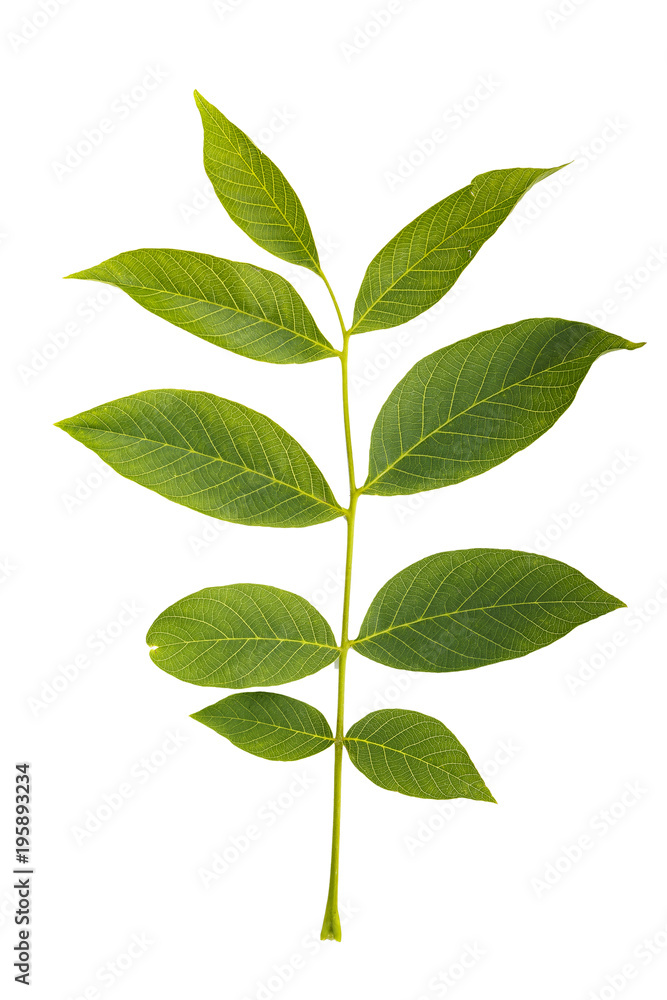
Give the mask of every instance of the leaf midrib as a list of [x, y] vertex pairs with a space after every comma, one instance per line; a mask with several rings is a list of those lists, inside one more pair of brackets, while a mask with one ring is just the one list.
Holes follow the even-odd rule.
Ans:
[[416, 619], [400, 623], [367, 635], [359, 636], [350, 643], [352, 645], [384, 635], [405, 627], [410, 627], [423, 622], [440, 618], [452, 618], [457, 615], [461, 615], [481, 611], [485, 612], [499, 608], [519, 608], [529, 606], [541, 606], [545, 604], [554, 604], [559, 605], [574, 604], [578, 605], [585, 604], [599, 604], [606, 606], [609, 602], [604, 601], [564, 599], [563, 600], [531, 601], [514, 602], [505, 604], [496, 604], [472, 608], [460, 608], [450, 612], [445, 611], [434, 615], [426, 615]]
[[219, 456], [208, 455], [191, 448], [187, 448], [167, 442], [155, 440], [146, 436], [136, 437], [126, 433], [90, 427], [86, 424], [73, 424], [68, 421], [69, 426], [85, 430], [92, 430], [122, 438], [126, 438], [132, 441], [145, 441], [162, 447], [175, 449], [184, 453], [188, 453], [214, 461], [230, 465], [264, 478], [268, 481], [287, 488], [295, 492], [311, 499], [343, 514], [347, 513], [341, 507], [332, 504], [328, 501], [307, 492], [299, 487], [253, 469], [250, 467]]
[[[248, 635], [249, 636], [238, 635], [240, 636], [224, 636], [219, 639], [211, 638], [191, 639], [185, 639], [172, 642], [162, 643], [157, 644], [153, 649], [164, 649], [174, 646], [180, 646], [203, 642], [216, 644], [220, 642], [228, 642], [240, 641], [247, 642], [252, 640], [265, 641], [270, 641], [275, 640], [281, 643], [294, 643], [300, 645], [311, 645], [320, 648], [340, 652], [340, 647], [314, 641], [310, 640], [291, 639], [274, 636]], [[184, 619], [187, 621], [194, 619]]]
[[[503, 385], [500, 389], [486, 397], [476, 399], [466, 408], [447, 418], [444, 422], [436, 427], [427, 434], [423, 435], [406, 451], [401, 453], [393, 462], [388, 465], [372, 480], [367, 481], [360, 489], [360, 493], [365, 491], [380, 480], [400, 462], [409, 455], [425, 441], [468, 413], [479, 405], [489, 402], [503, 393], [526, 383], [537, 376], [553, 372], [567, 364], [571, 365], [572, 361], [562, 361], [555, 365], [541, 369], [514, 383]], [[598, 354], [589, 354], [573, 360], [585, 362], [592, 358], [591, 365], [597, 358]]]
[[[384, 288], [380, 296], [374, 300], [349, 330], [350, 335], [354, 333], [356, 327], [360, 325], [365, 318], [400, 281], [415, 268], [426, 260], [430, 254], [442, 249], [447, 242], [470, 226], [475, 224], [487, 214], [498, 209], [508, 201], [512, 201], [512, 196], [497, 202], [490, 208], [481, 213], [473, 219], [467, 220], [465, 224], [452, 232], [406, 269], [389, 285]], [[382, 253], [388, 244], [378, 252]], [[390, 243], [398, 238], [394, 236]], [[468, 262], [464, 261], [464, 267], [469, 261]], [[473, 185], [468, 185], [469, 189]]]
[[264, 722], [260, 720], [238, 716], [229, 716], [223, 715], [219, 718], [230, 721], [251, 722], [257, 725], [270, 727], [274, 729], [302, 735], [329, 743], [334, 743], [334, 737], [322, 736], [321, 734], [317, 734], [270, 722]]
[[[278, 212], [280, 214], [308, 257], [316, 267], [318, 274], [320, 271], [319, 261], [314, 258], [310, 249], [303, 241], [301, 237], [283, 211], [271, 192], [255, 172], [251, 163], [246, 160], [242, 154], [237, 144], [236, 153], [246, 166], [250, 173], [265, 192]], [[210, 113], [207, 107], [203, 107], [216, 129], [221, 132], [227, 140], [231, 142], [231, 137], [220, 126], [214, 117]], [[267, 157], [275, 169], [279, 168]], [[262, 156], [267, 155], [258, 150]], [[285, 177], [286, 183], [291, 187]], [[295, 191], [294, 195], [296, 199]]]
[[[295, 335], [333, 354], [339, 353], [327, 345], [326, 341], [320, 341], [292, 328], [276, 322], [264, 315], [257, 315], [236, 307], [226, 305], [204, 298], [172, 291], [163, 288], [144, 285], [120, 284], [110, 281], [104, 282], [125, 289], [136, 289], [175, 296], [195, 302], [217, 307], [218, 310], [227, 310], [257, 320], [271, 324], [275, 328]], [[191, 324], [202, 320], [192, 320]]]
[[[357, 737], [344, 736], [344, 743], [353, 742], [357, 742], [377, 747], [385, 751], [390, 751], [415, 760], [427, 767], [433, 767], [441, 771], [449, 777], [460, 781], [469, 788], [478, 791], [482, 790], [476, 785], [472, 784], [464, 778], [454, 775], [444, 767], [438, 764], [429, 762], [423, 758], [394, 747]], [[487, 788], [484, 784], [482, 788]]]

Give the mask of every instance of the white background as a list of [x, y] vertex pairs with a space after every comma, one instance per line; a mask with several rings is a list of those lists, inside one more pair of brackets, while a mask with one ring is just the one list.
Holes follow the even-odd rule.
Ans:
[[[387, 3], [239, 0], [212, 2], [6, 0], [2, 11], [4, 180], [2, 219], [5, 482], [1, 557], [4, 665], [0, 938], [3, 981], [12, 978], [11, 812], [14, 762], [32, 762], [34, 802], [34, 997], [41, 998], [329, 998], [340, 997], [581, 1000], [662, 996], [666, 976], [664, 643], [667, 567], [664, 532], [664, 281], [666, 257], [663, 13], [651, 0], [558, 2], [405, 0], [374, 22]], [[143, 636], [154, 617], [177, 598], [209, 585], [255, 580], [303, 593], [339, 627], [345, 522], [298, 530], [250, 528], [209, 520], [99, 468], [96, 457], [51, 425], [54, 421], [123, 395], [161, 386], [208, 390], [266, 412], [299, 438], [343, 500], [346, 483], [337, 365], [266, 366], [214, 348], [153, 316], [107, 286], [62, 281], [60, 277], [137, 246], [171, 246], [255, 262], [291, 277], [331, 338], [337, 337], [335, 316], [316, 277], [270, 257], [242, 234], [207, 192], [194, 87], [258, 140], [286, 173], [305, 205], [347, 319], [366, 265], [380, 246], [416, 214], [487, 169], [575, 162], [569, 171], [531, 192], [438, 308], [406, 327], [353, 339], [353, 429], [360, 476], [375, 415], [392, 387], [421, 356], [460, 338], [516, 319], [549, 314], [594, 322], [647, 347], [597, 361], [570, 410], [544, 438], [500, 467], [454, 488], [413, 498], [368, 498], [360, 503], [353, 594], [353, 627], [388, 576], [428, 553], [469, 546], [524, 547], [571, 563], [629, 605], [527, 658], [448, 676], [406, 674], [351, 655], [346, 720], [394, 703], [439, 717], [457, 734], [485, 775], [500, 805], [465, 802], [441, 816], [435, 803], [387, 793], [345, 763], [340, 897], [350, 908], [342, 945], [317, 942], [328, 882], [332, 755], [282, 765], [246, 755], [187, 717], [216, 695], [161, 674], [148, 658]], [[281, 690], [315, 704], [334, 720], [336, 673], [332, 668]], [[250, 825], [258, 838], [206, 889], [201, 878], [217, 852], [232, 859]], [[77, 160], [71, 151], [106, 117], [112, 128]], [[104, 801], [122, 786], [131, 793], [110, 816]]]

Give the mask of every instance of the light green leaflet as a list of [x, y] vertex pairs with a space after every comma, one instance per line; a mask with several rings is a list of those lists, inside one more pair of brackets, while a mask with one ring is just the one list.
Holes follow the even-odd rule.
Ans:
[[436, 719], [418, 712], [399, 709], [386, 709], [373, 712], [354, 724], [345, 736], [345, 744], [352, 762], [363, 774], [380, 787], [412, 796], [431, 799], [464, 798], [496, 802], [463, 746], [450, 731]]
[[366, 657], [389, 666], [410, 670], [443, 672], [468, 669], [523, 656], [555, 641], [580, 625], [625, 605], [572, 567], [545, 556], [512, 550], [479, 548], [437, 553], [412, 564], [391, 578], [380, 590], [371, 603], [353, 647]]
[[228, 739], [239, 748], [266, 759], [281, 761], [294, 761], [314, 755], [333, 745], [333, 736], [330, 726], [321, 712], [306, 703], [283, 695], [270, 692], [249, 692], [232, 695], [193, 714], [192, 717]]
[[233, 688], [278, 685], [315, 673], [336, 659], [339, 653], [331, 628], [319, 612], [303, 598], [291, 592], [260, 584], [238, 584], [220, 587], [210, 587], [181, 599], [161, 613], [151, 626], [146, 638], [153, 663], [181, 680], [200, 685]]
[[183, 250], [145, 248], [124, 253], [68, 277], [101, 281], [119, 287], [146, 309], [205, 340], [246, 357], [273, 363], [303, 363], [336, 356], [337, 352], [320, 332], [308, 308], [291, 284], [279, 275], [254, 265]]
[[368, 266], [355, 303], [353, 324], [349, 332], [354, 334], [397, 326], [410, 320], [435, 304], [453, 285], [487, 239], [492, 236], [521, 198], [533, 185], [559, 170], [561, 166], [553, 168], [516, 168], [492, 171], [476, 176], [469, 185], [432, 206], [407, 225], [381, 249]]
[[245, 406], [205, 392], [169, 389], [151, 390], [115, 400], [59, 422], [57, 426], [88, 447], [122, 475], [178, 503], [211, 516], [238, 523], [279, 527], [301, 527], [329, 521], [343, 513], [317, 466], [296, 440], [271, 419]]
[[303, 266], [321, 274], [318, 255], [311, 228], [302, 205], [293, 188], [273, 161], [256, 146], [249, 137], [195, 90], [195, 99], [200, 112], [204, 129], [204, 167], [220, 201], [234, 222], [257, 244], [271, 253], [291, 263]]
[[584, 323], [547, 318], [529, 319], [480, 333], [441, 349], [418, 362], [397, 385], [379, 412], [371, 437], [369, 473], [363, 492], [379, 495], [410, 494], [454, 484], [488, 470], [530, 444], [552, 426], [572, 402], [592, 363], [604, 353], [621, 349], [633, 350], [642, 346]]

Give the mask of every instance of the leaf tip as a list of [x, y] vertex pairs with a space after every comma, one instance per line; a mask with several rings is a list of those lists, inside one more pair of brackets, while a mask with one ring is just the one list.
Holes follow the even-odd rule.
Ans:
[[633, 342], [627, 341], [627, 350], [635, 350], [645, 346], [647, 342]]

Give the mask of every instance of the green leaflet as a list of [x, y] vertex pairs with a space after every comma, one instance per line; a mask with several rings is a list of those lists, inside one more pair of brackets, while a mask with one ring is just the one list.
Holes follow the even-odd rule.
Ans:
[[183, 250], [145, 248], [123, 253], [68, 277], [101, 281], [119, 287], [143, 307], [170, 322], [214, 344], [249, 358], [272, 363], [303, 363], [336, 356], [338, 353], [321, 333], [305, 303], [289, 282], [279, 275], [254, 265]]
[[257, 244], [271, 253], [293, 264], [301, 265], [317, 273], [321, 273], [317, 250], [308, 219], [297, 195], [278, 167], [253, 143], [251, 139], [195, 90], [195, 99], [201, 115], [204, 132], [204, 167], [220, 201], [234, 222]]
[[150, 390], [104, 404], [59, 422], [57, 426], [91, 449], [120, 474], [184, 506], [221, 519], [244, 524], [280, 527], [301, 527], [329, 521], [343, 514], [322, 474], [308, 454], [284, 429], [267, 417], [243, 405], [205, 392], [166, 389]]
[[178, 601], [161, 613], [151, 626], [146, 637], [153, 662], [163, 670], [184, 681], [205, 686], [240, 688], [283, 684], [317, 672], [337, 658], [339, 651], [331, 628], [319, 612], [305, 599], [291, 592], [260, 584], [237, 584], [226, 586], [205, 588]]
[[353, 647], [368, 658], [387, 665], [408, 670], [440, 672], [468, 669], [522, 656], [558, 640], [577, 626], [625, 605], [568, 565], [545, 556], [512, 550], [477, 548], [433, 554], [403, 569], [383, 586], [371, 603]]
[[516, 168], [492, 171], [476, 176], [470, 184], [429, 208], [406, 226], [381, 249], [368, 266], [356, 300], [353, 323], [350, 332], [354, 334], [397, 326], [410, 320], [435, 304], [453, 285], [487, 239], [492, 236], [521, 198], [533, 185], [561, 169], [562, 165], [554, 168]]
[[245, 751], [270, 760], [291, 761], [302, 759], [320, 752], [333, 744], [333, 734], [325, 716], [314, 707], [293, 698], [270, 692], [249, 692], [232, 695], [195, 713], [191, 717], [209, 727]]
[[371, 781], [383, 788], [416, 797], [432, 799], [464, 798], [496, 802], [463, 746], [450, 731], [436, 719], [418, 712], [399, 709], [386, 709], [373, 712], [354, 724], [349, 730], [344, 739], [351, 761]]
[[603, 354], [620, 349], [633, 350], [641, 346], [587, 324], [551, 318], [525, 320], [480, 333], [446, 347], [419, 361], [395, 387], [378, 415], [371, 437], [369, 473], [363, 492], [378, 495], [410, 494], [454, 484], [486, 471], [532, 443], [555, 423], [570, 404], [593, 362]]

